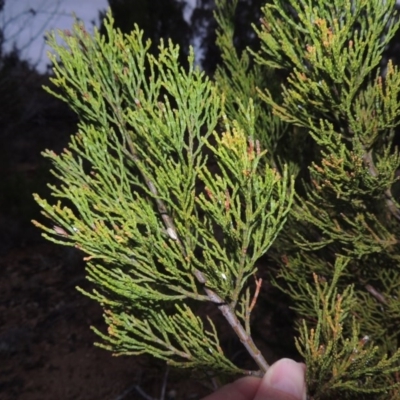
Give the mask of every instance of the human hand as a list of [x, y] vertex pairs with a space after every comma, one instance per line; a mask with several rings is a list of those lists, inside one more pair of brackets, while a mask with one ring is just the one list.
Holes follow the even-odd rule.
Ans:
[[214, 393], [201, 400], [306, 400], [305, 369], [305, 365], [292, 360], [284, 358], [273, 364], [267, 371], [263, 378], [249, 377], [242, 378], [228, 385], [224, 386]]

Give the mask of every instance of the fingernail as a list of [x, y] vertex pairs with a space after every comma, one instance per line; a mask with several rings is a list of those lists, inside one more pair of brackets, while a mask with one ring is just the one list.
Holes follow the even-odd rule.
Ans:
[[263, 380], [266, 384], [274, 389], [284, 392], [291, 395], [300, 400], [305, 399], [305, 366], [290, 359], [281, 359], [269, 368]]

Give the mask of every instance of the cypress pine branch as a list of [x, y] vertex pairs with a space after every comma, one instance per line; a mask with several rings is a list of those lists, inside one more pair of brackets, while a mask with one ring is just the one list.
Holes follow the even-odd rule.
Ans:
[[[251, 104], [241, 111], [247, 124], [246, 130], [236, 121], [232, 125], [224, 116], [224, 104], [215, 86], [193, 67], [193, 52], [189, 58], [188, 71], [178, 67], [178, 49], [172, 45], [160, 45], [158, 58], [146, 54], [148, 47], [141, 44], [141, 33], [137, 30], [125, 37], [113, 28], [111, 16], [106, 24], [107, 40], [96, 31], [92, 39], [81, 24], [76, 25], [73, 33], [61, 34], [70, 50], [60, 47], [54, 35], [49, 41], [60, 57], [60, 61], [53, 57], [57, 77], [53, 81], [63, 92], [54, 94], [72, 105], [81, 117], [79, 134], [71, 139], [70, 148], [60, 155], [48, 151], [44, 154], [52, 160], [64, 185], [52, 186], [53, 196], [66, 200], [73, 206], [51, 205], [35, 195], [47, 215], [57, 224], [52, 228], [35, 222], [46, 231], [49, 240], [76, 246], [88, 254], [88, 279], [103, 289], [92, 293], [82, 292], [100, 303], [105, 309], [109, 335], [100, 335], [107, 343], [105, 347], [124, 354], [147, 352], [177, 365], [206, 368], [208, 357], [199, 348], [200, 332], [209, 333], [200, 323], [195, 326], [197, 334], [193, 336], [183, 322], [185, 318], [193, 320], [188, 308], [168, 307], [165, 315], [148, 311], [160, 307], [160, 303], [185, 300], [210, 301], [216, 305], [261, 370], [247, 373], [258, 374], [266, 372], [268, 364], [254, 342], [250, 330], [250, 304], [240, 320], [236, 313], [236, 308], [246, 301], [242, 294], [249, 278], [255, 274], [255, 262], [271, 245], [283, 225], [293, 198], [286, 195], [287, 187], [292, 185], [286, 170], [282, 177], [265, 164], [259, 142], [254, 140], [254, 109]], [[203, 149], [207, 146], [223, 175], [216, 179], [210, 172]], [[215, 371], [238, 373], [238, 369], [221, 355], [214, 367]], [[215, 133], [216, 146], [211, 144], [210, 135], [222, 117], [226, 128], [221, 138]], [[174, 345], [166, 336], [167, 332], [176, 340], [184, 334], [191, 338], [183, 350]], [[215, 237], [219, 228], [227, 235], [222, 247]], [[216, 341], [207, 343], [210, 352], [222, 351]], [[74, 64], [82, 81], [78, 87], [74, 68], [63, 68]], [[148, 83], [140, 75], [147, 68], [150, 74]], [[133, 71], [133, 80], [128, 82], [127, 69]], [[199, 185], [205, 185], [205, 193], [197, 194]], [[135, 52], [131, 57], [128, 45], [133, 45]], [[176, 178], [171, 173], [175, 168]]]
[[[50, 186], [54, 204], [34, 195], [51, 225], [35, 222], [53, 242], [76, 247], [86, 252], [87, 274], [95, 289], [83, 293], [101, 304], [109, 332], [95, 331], [103, 341], [99, 345], [118, 354], [150, 354], [178, 367], [199, 369], [216, 374], [248, 374], [261, 376], [269, 366], [253, 337], [254, 317], [264, 278], [290, 298], [298, 332], [297, 347], [306, 362], [309, 399], [399, 399], [399, 308], [400, 208], [397, 199], [400, 153], [392, 144], [400, 122], [400, 71], [390, 62], [382, 68], [384, 50], [400, 26], [397, 14], [393, 13], [395, 0], [269, 1], [263, 8], [262, 24], [254, 29], [260, 40], [260, 49], [246, 49], [240, 54], [236, 51], [234, 23], [237, 1], [217, 0], [217, 42], [223, 58], [213, 82], [195, 67], [192, 50], [185, 69], [178, 64], [179, 50], [173, 43], [160, 43], [158, 56], [149, 55], [150, 43], [143, 43], [143, 34], [137, 27], [127, 36], [115, 29], [110, 14], [105, 20], [105, 37], [97, 31], [91, 37], [79, 22], [71, 32], [60, 33], [66, 47], [59, 45], [54, 34], [50, 36], [56, 91], [47, 90], [70, 105], [80, 118], [78, 131], [62, 154], [46, 151], [60, 184]], [[219, 326], [208, 316], [200, 317], [199, 307], [206, 302], [215, 304], [260, 370], [237, 367], [227, 358], [219, 341]], [[261, 261], [266, 255], [269, 268]]]

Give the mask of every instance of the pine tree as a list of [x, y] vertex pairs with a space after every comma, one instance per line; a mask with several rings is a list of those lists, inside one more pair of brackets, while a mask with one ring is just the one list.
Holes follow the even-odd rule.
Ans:
[[[53, 202], [34, 196], [53, 226], [35, 222], [53, 242], [76, 247], [86, 253], [87, 277], [94, 287], [92, 292], [81, 291], [102, 305], [108, 333], [93, 328], [102, 340], [99, 345], [118, 354], [133, 355], [147, 353], [176, 366], [206, 371], [214, 375], [263, 374], [269, 366], [251, 333], [258, 320], [251, 317], [262, 287], [261, 274], [286, 295], [296, 313], [293, 323], [297, 326], [296, 346], [307, 365], [307, 383], [309, 399], [399, 399], [399, 341], [400, 309], [399, 230], [400, 208], [396, 196], [400, 155], [394, 141], [400, 114], [400, 71], [390, 60], [385, 66], [382, 54], [400, 26], [394, 0], [272, 0], [263, 7], [261, 23], [253, 27], [260, 41], [259, 51], [234, 51], [234, 15], [238, 0], [217, 0], [217, 42], [223, 59], [212, 80], [194, 66], [193, 50], [189, 56], [189, 69], [179, 65], [179, 49], [173, 43], [160, 41], [157, 55], [153, 55], [139, 28], [126, 35], [114, 28], [111, 14], [105, 19], [106, 36], [96, 32], [91, 37], [80, 22], [69, 32], [58, 32], [65, 44], [60, 46], [55, 33], [50, 36], [56, 91], [47, 90], [70, 105], [80, 118], [79, 129], [59, 156], [48, 149], [44, 154], [52, 161], [59, 184], [51, 186]], [[240, 367], [227, 357], [219, 339], [219, 320], [198, 312], [207, 303], [219, 310], [254, 361], [254, 367]]]

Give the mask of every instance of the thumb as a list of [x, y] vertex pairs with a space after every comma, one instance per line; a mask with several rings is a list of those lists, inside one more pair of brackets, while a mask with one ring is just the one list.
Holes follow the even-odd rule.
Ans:
[[276, 362], [269, 368], [264, 376], [254, 399], [255, 400], [306, 400], [305, 365], [301, 363], [298, 363], [290, 359], [285, 358]]

